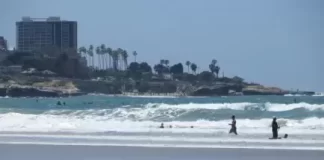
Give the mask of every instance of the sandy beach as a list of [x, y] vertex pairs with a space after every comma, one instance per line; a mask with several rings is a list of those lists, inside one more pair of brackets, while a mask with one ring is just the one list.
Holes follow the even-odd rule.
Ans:
[[171, 159], [184, 160], [209, 160], [213, 159], [232, 160], [240, 159], [241, 160], [274, 160], [272, 159], [281, 160], [303, 160], [307, 159], [318, 160], [322, 160], [324, 156], [324, 151], [282, 150], [235, 149], [223, 149], [189, 148], [159, 148], [137, 147], [130, 147], [98, 146], [84, 146], [52, 145], [42, 145], [20, 144], [0, 144], [0, 156], [2, 160], [58, 160], [56, 159], [65, 160], [115, 160], [119, 159], [128, 160], [167, 160]]

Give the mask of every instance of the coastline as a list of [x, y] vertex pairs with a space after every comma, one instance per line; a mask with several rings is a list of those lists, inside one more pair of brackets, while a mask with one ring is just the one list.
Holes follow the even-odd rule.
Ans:
[[[208, 85], [204, 84], [195, 84], [197, 85], [190, 84], [184, 81], [163, 81], [159, 82], [151, 81], [139, 81], [134, 84], [133, 82], [124, 82], [122, 83], [114, 81], [98, 80], [88, 80], [65, 78], [60, 78], [33, 76], [27, 77], [23, 75], [12, 76], [6, 79], [0, 76], [0, 97], [60, 97], [77, 96], [89, 94], [100, 94], [116, 96], [141, 97], [209, 97], [232, 96], [272, 95], [282, 96], [289, 95], [305, 95], [309, 96], [316, 95], [315, 92], [296, 92], [288, 91], [275, 87], [268, 87], [261, 85], [224, 82], [212, 82]], [[144, 85], [146, 89], [141, 88], [141, 85]]]
[[220, 80], [206, 83], [200, 82], [194, 83], [190, 83], [186, 81], [170, 80], [165, 80], [163, 79], [158, 81], [154, 80], [132, 80], [119, 82], [121, 80], [81, 79], [57, 77], [28, 76], [21, 74], [19, 75], [9, 75], [0, 77], [0, 96], [3, 97], [7, 96], [12, 97], [62, 97], [84, 95], [93, 93], [111, 95], [136, 96], [143, 96], [150, 97], [154, 96], [159, 97], [185, 97], [189, 96], [198, 97], [236, 96], [249, 95], [283, 95], [289, 93], [279, 88], [271, 87], [266, 87], [261, 85], [245, 84], [238, 82], [229, 82]]

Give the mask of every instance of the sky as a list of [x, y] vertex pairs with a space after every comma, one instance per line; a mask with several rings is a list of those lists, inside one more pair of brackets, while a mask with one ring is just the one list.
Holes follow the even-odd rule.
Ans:
[[[217, 59], [223, 73], [228, 77], [239, 76], [250, 82], [255, 82], [270, 86], [275, 86], [287, 89], [294, 89], [320, 91], [324, 91], [324, 63], [324, 1], [318, 0], [206, 0], [82, 0], [0, 0], [1, 7], [0, 14], [0, 35], [5, 37], [11, 47], [15, 47], [15, 22], [21, 20], [22, 15], [37, 18], [46, 18], [50, 16], [60, 16], [61, 19], [78, 21], [78, 45], [83, 46], [104, 44], [112, 48], [124, 48], [130, 53], [135, 50], [138, 52], [137, 61], [146, 61], [152, 65], [158, 63], [160, 59], [168, 59], [171, 64], [182, 62], [183, 64], [188, 60], [197, 64], [201, 70], [208, 70], [208, 65], [212, 59]], [[129, 61], [133, 61], [131, 54]]]

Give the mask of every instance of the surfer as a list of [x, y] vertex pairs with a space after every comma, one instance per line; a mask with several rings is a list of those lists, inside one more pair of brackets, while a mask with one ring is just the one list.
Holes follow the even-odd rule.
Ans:
[[237, 135], [237, 131], [236, 124], [235, 115], [233, 115], [232, 118], [232, 123], [228, 125], [231, 125], [231, 130], [230, 128], [229, 135], [231, 133], [235, 133], [233, 134]]
[[272, 129], [273, 137], [271, 138], [276, 139], [278, 138], [278, 129], [280, 128], [277, 123], [276, 121], [276, 117], [274, 117], [272, 123]]

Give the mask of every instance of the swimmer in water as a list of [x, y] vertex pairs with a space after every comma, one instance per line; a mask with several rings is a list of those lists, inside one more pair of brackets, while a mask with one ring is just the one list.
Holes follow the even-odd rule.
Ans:
[[162, 122], [160, 128], [164, 128], [164, 124]]

